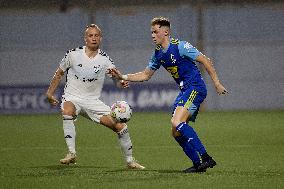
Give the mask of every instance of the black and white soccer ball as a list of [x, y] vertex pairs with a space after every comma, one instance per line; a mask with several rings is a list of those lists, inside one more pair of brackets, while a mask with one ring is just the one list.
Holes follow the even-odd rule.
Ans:
[[111, 107], [111, 116], [116, 119], [117, 122], [124, 123], [128, 122], [131, 118], [132, 114], [132, 109], [130, 105], [125, 101], [116, 101]]

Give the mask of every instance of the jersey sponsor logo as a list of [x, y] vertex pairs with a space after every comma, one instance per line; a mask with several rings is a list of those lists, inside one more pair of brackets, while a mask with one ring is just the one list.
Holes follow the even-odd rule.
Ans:
[[92, 78], [90, 79], [84, 78], [81, 80], [84, 82], [92, 82], [97, 80], [98, 79]]
[[[95, 78], [85, 78], [84, 76], [84, 78], [77, 76], [79, 75], [74, 74], [75, 79], [80, 80], [83, 82], [92, 82], [98, 80]], [[97, 74], [101, 71], [101, 65], [95, 65], [93, 68], [94, 73]], [[82, 64], [78, 64], [77, 66], [82, 67]]]
[[[82, 78], [82, 80], [80, 81], [87, 82], [92, 82], [98, 80], [94, 78], [87, 79], [89, 78]], [[75, 73], [74, 77], [75, 75], [75, 79], [80, 80], [80, 79]], [[66, 84], [66, 86], [67, 86], [67, 85]]]
[[176, 79], [179, 78], [178, 69], [178, 67], [176, 66], [172, 66], [174, 67], [168, 67], [166, 68], [169, 73], [170, 73], [172, 77]]

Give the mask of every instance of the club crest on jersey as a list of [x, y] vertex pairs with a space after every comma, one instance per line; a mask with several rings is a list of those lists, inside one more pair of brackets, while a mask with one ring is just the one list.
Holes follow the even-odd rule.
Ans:
[[94, 66], [94, 72], [97, 73], [100, 71], [100, 67], [101, 67], [99, 64], [98, 66]]

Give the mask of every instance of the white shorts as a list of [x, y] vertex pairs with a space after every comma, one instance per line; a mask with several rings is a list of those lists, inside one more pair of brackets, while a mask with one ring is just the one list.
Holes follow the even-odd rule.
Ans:
[[98, 123], [100, 123], [100, 118], [105, 115], [109, 115], [111, 110], [110, 107], [103, 103], [101, 100], [97, 99], [87, 100], [79, 98], [78, 97], [66, 94], [65, 93], [62, 97], [61, 109], [62, 107], [63, 109], [63, 103], [67, 101], [68, 101], [72, 102], [75, 106], [76, 110], [76, 116], [81, 115]]

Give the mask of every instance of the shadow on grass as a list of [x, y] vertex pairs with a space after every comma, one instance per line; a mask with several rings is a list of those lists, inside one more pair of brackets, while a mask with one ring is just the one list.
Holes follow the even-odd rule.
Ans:
[[14, 176], [19, 177], [25, 178], [32, 177], [49, 177], [60, 176], [58, 177], [67, 176], [84, 176], [89, 177], [87, 176], [101, 174], [105, 172], [105, 169], [109, 169], [111, 167], [96, 166], [92, 166], [72, 165], [47, 165], [45, 166], [34, 166], [19, 170]]
[[140, 170], [130, 169], [124, 168], [126, 169], [121, 169], [111, 170], [105, 171], [108, 172], [119, 173], [119, 172], [123, 173], [124, 172], [135, 172], [150, 173], [162, 173], [160, 174], [166, 173], [164, 174], [171, 173], [182, 173], [182, 171], [180, 170], [162, 170], [148, 169]]
[[60, 165], [54, 165], [40, 166], [36, 166], [30, 167], [28, 168], [36, 169], [40, 169], [57, 170], [74, 169], [104, 169], [109, 168], [111, 167], [103, 166], [85, 166], [76, 164], [74, 165], [75, 164], [66, 165], [62, 165], [58, 164]]

